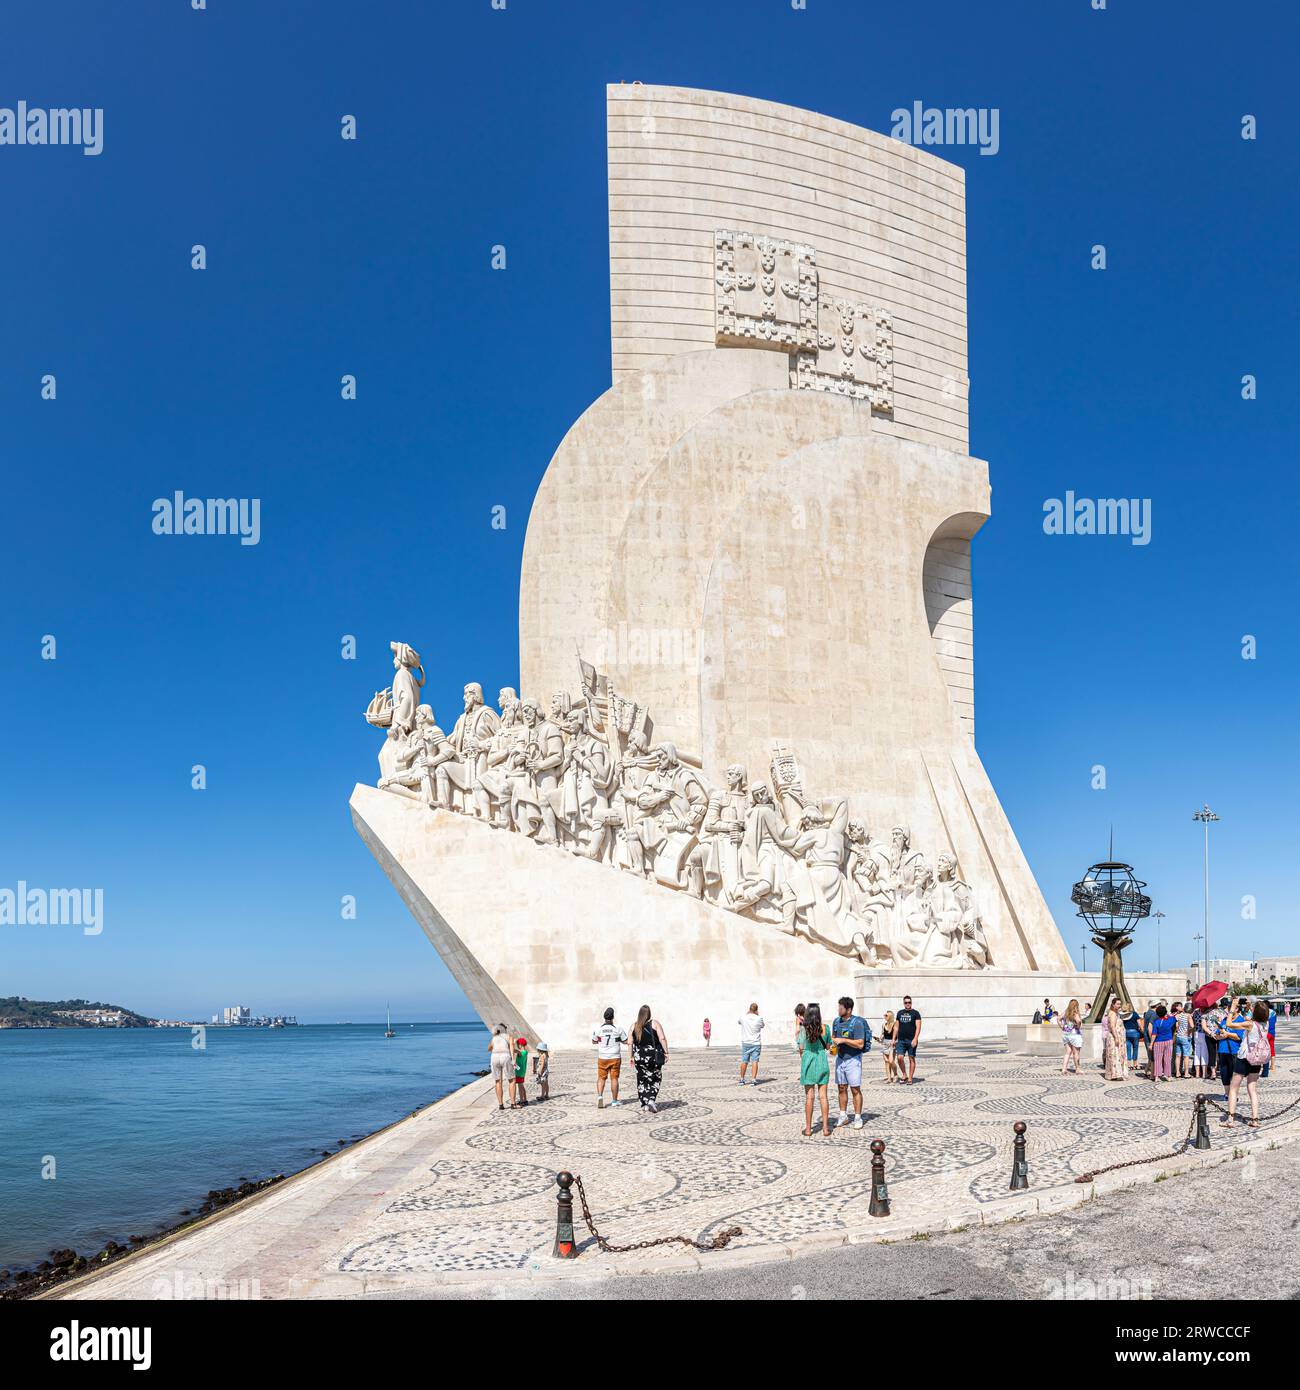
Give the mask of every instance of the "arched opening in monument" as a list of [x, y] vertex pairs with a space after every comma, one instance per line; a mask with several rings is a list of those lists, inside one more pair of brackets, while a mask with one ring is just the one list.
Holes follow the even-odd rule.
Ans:
[[959, 513], [949, 518], [933, 533], [924, 555], [922, 581], [923, 599], [936, 660], [946, 685], [954, 711], [973, 741], [975, 729], [973, 663], [973, 601], [971, 563], [971, 539], [986, 518], [978, 513]]

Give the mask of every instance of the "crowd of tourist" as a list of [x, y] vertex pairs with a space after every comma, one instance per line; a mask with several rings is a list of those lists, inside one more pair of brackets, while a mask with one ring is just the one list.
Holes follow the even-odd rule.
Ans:
[[[1203, 1082], [1216, 1077], [1223, 1087], [1223, 1125], [1234, 1127], [1243, 1082], [1250, 1105], [1250, 1128], [1259, 1124], [1259, 1080], [1268, 1076], [1275, 1049], [1276, 1011], [1263, 999], [1224, 997], [1207, 1009], [1182, 1001], [1150, 1000], [1142, 1014], [1113, 997], [1102, 1019], [1102, 1067], [1106, 1081], [1147, 1080], [1154, 1084], [1185, 1080]], [[869, 1021], [855, 1013], [854, 999], [843, 996], [828, 1024], [817, 1002], [795, 1005], [790, 1040], [800, 1059], [800, 1083], [804, 1092], [804, 1136], [813, 1137], [814, 1111], [819, 1112], [821, 1134], [830, 1138], [839, 1127], [863, 1128], [862, 1090], [866, 1057], [876, 1039]], [[616, 1023], [614, 1008], [607, 1008], [590, 1038], [596, 1050], [597, 1105], [618, 1108], [624, 1047], [634, 1072], [638, 1105], [654, 1115], [669, 1053], [666, 1033], [648, 1005], [642, 1005], [629, 1032]], [[503, 1022], [495, 1028], [488, 1046], [498, 1109], [526, 1107], [530, 1060], [538, 1100], [549, 1099], [549, 1048], [540, 1040], [530, 1052], [526, 1037], [515, 1038]], [[914, 1086], [923, 1019], [910, 996], [904, 996], [900, 1009], [886, 1011], [878, 1034], [885, 1082]], [[1057, 1024], [1063, 1041], [1062, 1075], [1082, 1073], [1085, 1025], [1079, 1001], [1072, 998], [1061, 1012], [1045, 999], [1033, 1022]], [[740, 1043], [739, 1086], [758, 1086], [765, 1022], [755, 1001], [737, 1019]], [[705, 1047], [711, 1043], [712, 1025], [707, 1017], [702, 1024]], [[830, 1091], [835, 1086], [837, 1109], [832, 1124]]]
[[[1245, 1083], [1251, 1108], [1250, 1127], [1258, 1125], [1258, 1081], [1268, 1076], [1276, 1045], [1276, 1010], [1264, 999], [1224, 996], [1210, 1008], [1202, 1008], [1186, 1001], [1148, 1000], [1146, 1011], [1139, 1014], [1135, 1008], [1125, 1010], [1122, 1000], [1113, 997], [1103, 1019], [1103, 1069], [1106, 1081], [1144, 1079], [1156, 1084], [1184, 1080], [1204, 1082], [1216, 1078], [1224, 1088], [1221, 1099], [1228, 1102], [1222, 1123], [1234, 1126], [1240, 1088]], [[1061, 1015], [1045, 1000], [1043, 1009], [1035, 1013], [1035, 1022], [1058, 1021], [1064, 1044], [1061, 1074], [1078, 1070], [1082, 1044], [1082, 1024], [1078, 1000], [1071, 1000]], [[1139, 1067], [1139, 1048], [1145, 1051], [1145, 1067]]]

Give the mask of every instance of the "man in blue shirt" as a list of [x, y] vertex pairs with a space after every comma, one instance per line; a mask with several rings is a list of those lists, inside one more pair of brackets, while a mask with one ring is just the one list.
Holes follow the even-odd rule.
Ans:
[[848, 1093], [852, 1093], [854, 1114], [853, 1129], [863, 1129], [861, 1083], [863, 1052], [865, 1048], [866, 1030], [864, 1020], [853, 1013], [854, 1000], [846, 995], [839, 1000], [837, 1017], [832, 1024], [832, 1043], [836, 1051], [835, 1066], [835, 1080], [838, 1087], [839, 1115], [836, 1126], [848, 1123]]

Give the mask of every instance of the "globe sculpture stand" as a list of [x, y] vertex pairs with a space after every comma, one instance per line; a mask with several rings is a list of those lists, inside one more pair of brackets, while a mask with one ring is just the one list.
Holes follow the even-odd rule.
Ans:
[[1070, 899], [1080, 908], [1077, 915], [1089, 923], [1093, 942], [1104, 952], [1100, 984], [1086, 1022], [1093, 1025], [1103, 1020], [1111, 998], [1118, 998], [1126, 1012], [1133, 1012], [1133, 1005], [1125, 984], [1121, 953], [1132, 941], [1135, 924], [1150, 915], [1151, 899], [1142, 892], [1147, 884], [1135, 878], [1130, 865], [1114, 861], [1105, 861], [1091, 866], [1082, 880], [1074, 885]]

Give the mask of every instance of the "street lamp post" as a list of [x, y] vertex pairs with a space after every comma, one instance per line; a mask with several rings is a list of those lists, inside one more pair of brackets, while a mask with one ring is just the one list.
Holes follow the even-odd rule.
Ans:
[[1209, 933], [1210, 914], [1209, 901], [1209, 878], [1208, 833], [1210, 823], [1221, 819], [1209, 807], [1207, 802], [1200, 811], [1193, 813], [1193, 819], [1202, 823], [1204, 830], [1204, 925], [1206, 982], [1208, 982], [1210, 954]]
[[1156, 919], [1157, 939], [1157, 971], [1162, 972], [1162, 964], [1160, 940], [1160, 928], [1162, 919], [1167, 915], [1163, 911], [1157, 910], [1152, 913], [1152, 917]]
[[1082, 960], [1081, 967], [1081, 973], [1086, 973], [1086, 943], [1081, 943], [1081, 956]]
[[[1208, 983], [1208, 978], [1204, 966], [1202, 967], [1203, 973], [1202, 978], [1200, 982], [1202, 986]], [[1204, 939], [1204, 933], [1198, 933], [1193, 936], [1194, 941], [1199, 942]], [[1201, 953], [1198, 947], [1198, 958]]]

